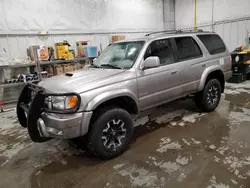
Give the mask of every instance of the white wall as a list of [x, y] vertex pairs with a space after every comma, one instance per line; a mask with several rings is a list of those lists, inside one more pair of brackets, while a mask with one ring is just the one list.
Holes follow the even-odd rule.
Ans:
[[[250, 5], [250, 0], [242, 0], [238, 1], [232, 0], [197, 0], [197, 26], [202, 29], [207, 30], [213, 30], [219, 34], [224, 40], [230, 51], [234, 49], [239, 44], [245, 45], [248, 37], [250, 37], [250, 13], [249, 9]], [[178, 29], [194, 27], [194, 0], [175, 0], [175, 14], [176, 28]]]
[[163, 9], [164, 23], [164, 30], [174, 30], [175, 28], [175, 5], [174, 1], [176, 0], [165, 0], [163, 1], [164, 5]]
[[163, 4], [162, 0], [52, 0], [54, 1], [46, 0], [41, 1], [37, 0], [1, 0], [0, 7], [0, 30], [5, 31], [13, 31], [34, 30], [38, 31], [43, 30], [75, 30], [90, 31], [103, 30], [107, 31], [114, 30], [122, 31], [127, 30], [155, 30], [162, 29], [163, 25], [162, 21], [163, 17], [162, 8]]
[[[109, 44], [110, 36], [116, 32], [123, 32], [130, 38], [144, 35], [146, 31], [156, 31], [164, 29], [163, 18], [163, 0], [52, 0], [54, 1], [45, 0], [41, 1], [37, 0], [0, 0], [0, 56], [5, 48], [9, 61], [13, 61], [13, 59], [19, 59], [24, 60], [27, 58], [26, 49], [29, 45], [41, 44], [50, 45], [63, 40], [68, 40], [75, 49], [75, 42], [81, 40], [90, 40], [94, 46], [102, 43], [104, 49]], [[38, 31], [48, 31], [49, 36], [39, 36]]]

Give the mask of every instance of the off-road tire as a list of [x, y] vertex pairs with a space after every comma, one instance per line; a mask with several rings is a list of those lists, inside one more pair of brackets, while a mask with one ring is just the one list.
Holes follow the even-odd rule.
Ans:
[[[132, 140], [134, 130], [132, 117], [131, 116], [127, 111], [121, 108], [112, 106], [114, 107], [108, 107], [102, 108], [98, 110], [94, 113], [93, 121], [88, 134], [88, 150], [101, 159], [106, 160], [113, 158], [121, 154], [126, 150], [129, 145], [131, 140]], [[103, 140], [103, 136], [107, 138], [104, 134], [107, 134], [107, 128], [108, 124], [113, 124], [112, 127], [116, 127], [116, 122], [122, 122], [122, 127], [123, 131], [115, 131], [118, 135], [126, 129], [126, 133], [123, 139], [122, 139], [118, 136], [122, 144], [116, 148], [115, 149], [113, 145], [112, 144], [113, 148], [107, 148], [104, 142], [107, 140]], [[113, 123], [113, 120], [115, 120], [115, 123]], [[113, 130], [112, 128], [112, 132], [113, 134]], [[118, 124], [117, 127], [119, 127]]]
[[[194, 100], [197, 107], [203, 112], [211, 112], [215, 110], [218, 105], [220, 101], [222, 88], [221, 87], [220, 82], [216, 79], [211, 79], [207, 81], [205, 86], [203, 90], [195, 95], [195, 96]], [[213, 104], [209, 104], [209, 98], [208, 96], [210, 91], [212, 87], [217, 89], [217, 94], [214, 95], [217, 95], [217, 99]]]

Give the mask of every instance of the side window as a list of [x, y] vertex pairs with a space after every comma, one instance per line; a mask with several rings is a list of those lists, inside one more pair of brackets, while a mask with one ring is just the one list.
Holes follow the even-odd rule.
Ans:
[[181, 61], [187, 60], [189, 59], [198, 58], [202, 56], [202, 52], [200, 48], [196, 42], [192, 37], [181, 37], [179, 38], [175, 38], [176, 43], [178, 51], [179, 59]]
[[202, 42], [205, 46], [211, 55], [222, 53], [226, 51], [226, 48], [222, 40], [219, 36], [214, 34], [213, 35], [209, 34], [211, 35], [197, 35], [197, 36]]
[[144, 59], [145, 59], [150, 56], [158, 56], [160, 60], [160, 64], [165, 65], [174, 63], [174, 54], [173, 47], [171, 41], [171, 39], [161, 39], [163, 40], [158, 40], [151, 43], [148, 48], [144, 57]]

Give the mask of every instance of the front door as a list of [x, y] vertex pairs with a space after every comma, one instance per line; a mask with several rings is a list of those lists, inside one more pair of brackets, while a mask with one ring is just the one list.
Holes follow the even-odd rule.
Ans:
[[160, 60], [160, 67], [152, 68], [144, 70], [140, 70], [138, 73], [138, 88], [140, 107], [143, 110], [153, 107], [168, 101], [172, 99], [175, 92], [174, 88], [180, 84], [180, 81], [178, 77], [179, 71], [176, 67], [175, 63], [176, 61], [176, 56], [174, 51], [172, 39], [163, 39], [152, 42], [149, 46], [145, 54], [144, 59], [150, 56], [158, 56]]

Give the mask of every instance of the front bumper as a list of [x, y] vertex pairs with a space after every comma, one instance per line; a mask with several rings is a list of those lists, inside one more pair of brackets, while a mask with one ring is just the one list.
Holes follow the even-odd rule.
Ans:
[[92, 112], [81, 112], [83, 113], [79, 113], [67, 115], [63, 115], [53, 114], [43, 113], [41, 114], [41, 118], [38, 119], [37, 124], [39, 131], [43, 137], [57, 138], [64, 139], [69, 139], [79, 137], [85, 135], [88, 131], [88, 127], [92, 116]]
[[[23, 127], [27, 127], [29, 135], [32, 141], [37, 142], [42, 142], [46, 141], [51, 138], [55, 138], [68, 139], [79, 137], [85, 135], [88, 131], [89, 124], [92, 116], [92, 112], [79, 112], [73, 113], [69, 112], [61, 113], [54, 113], [50, 111], [46, 110], [45, 103], [45, 97], [47, 94], [44, 90], [36, 85], [32, 84], [27, 84], [24, 88], [19, 98], [17, 105], [17, 116], [20, 123]], [[32, 96], [31, 92], [35, 92], [36, 93]]]

